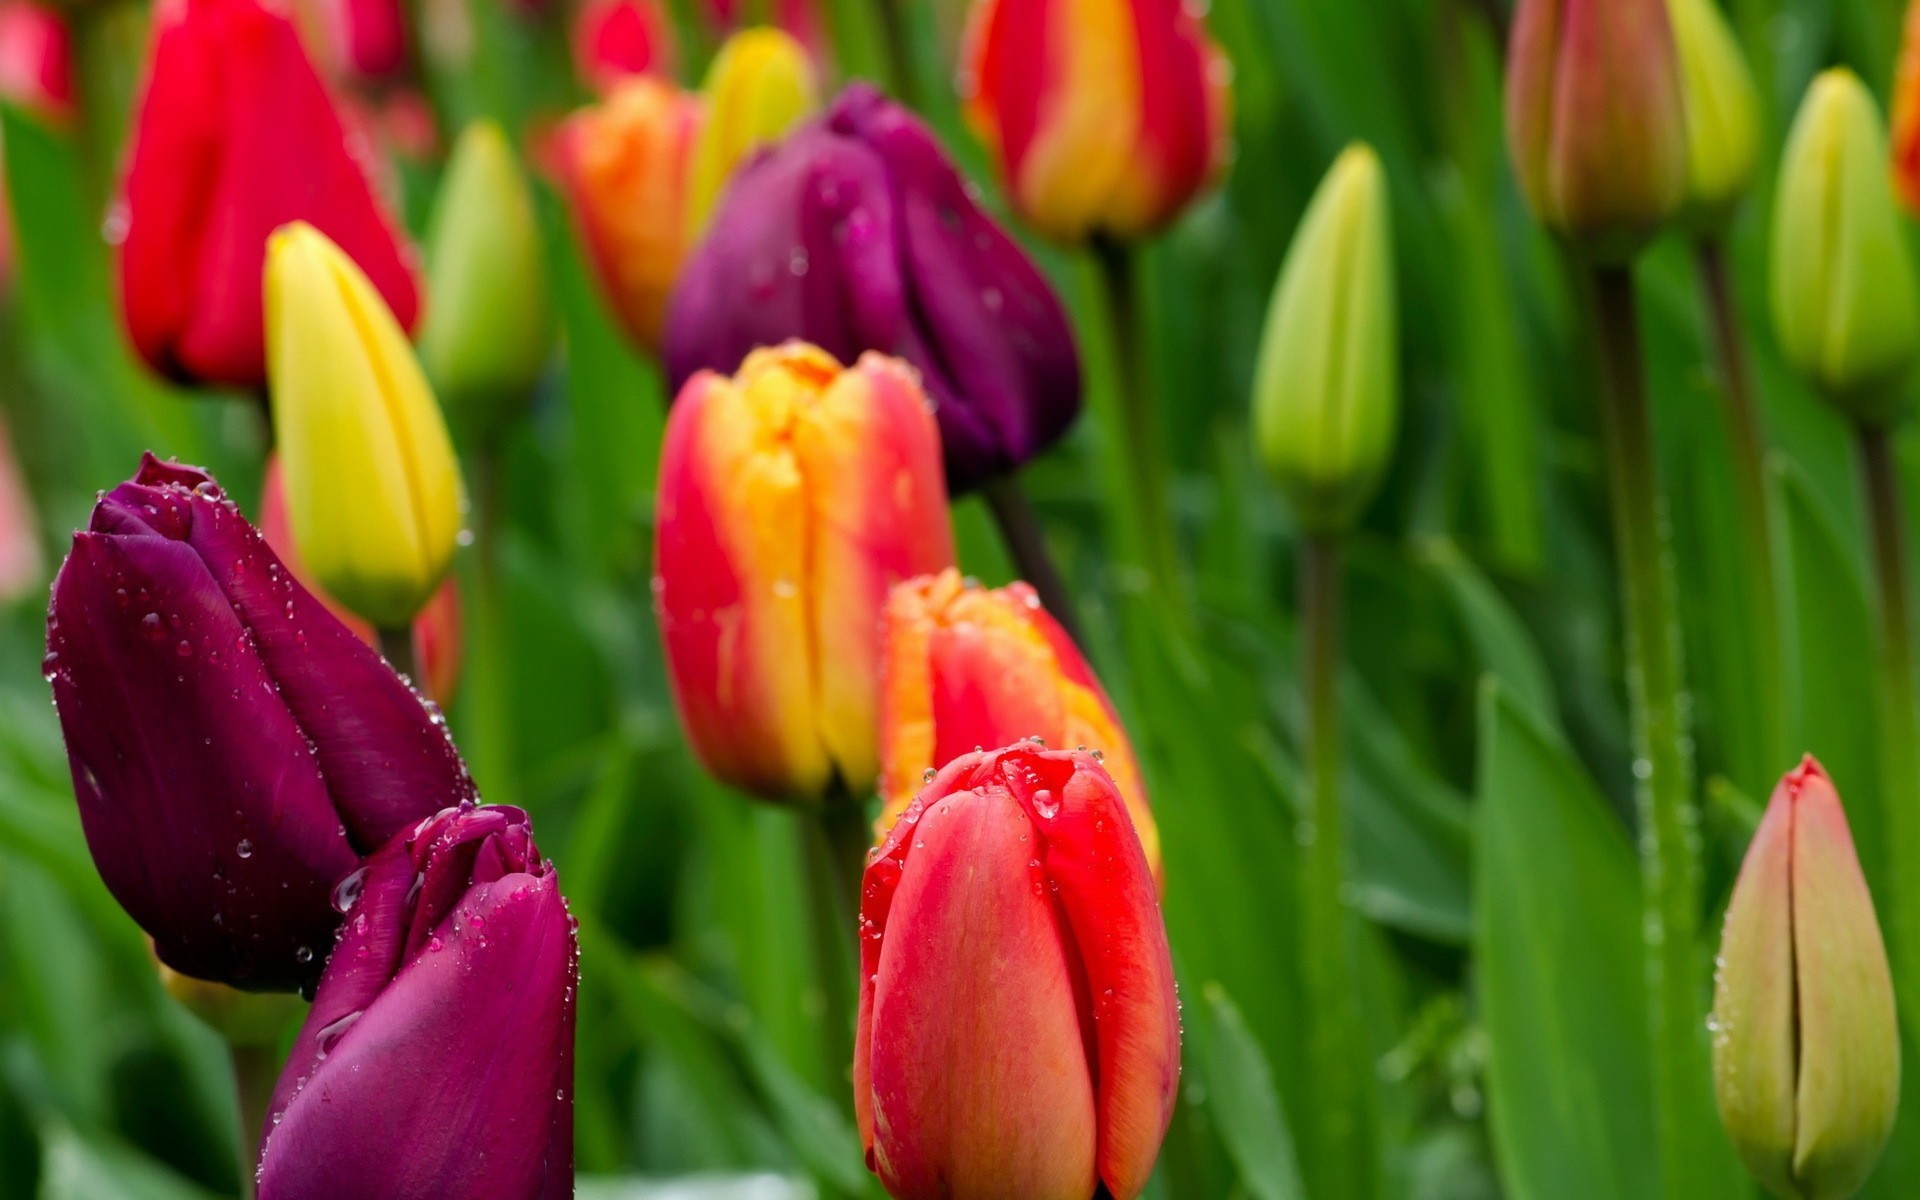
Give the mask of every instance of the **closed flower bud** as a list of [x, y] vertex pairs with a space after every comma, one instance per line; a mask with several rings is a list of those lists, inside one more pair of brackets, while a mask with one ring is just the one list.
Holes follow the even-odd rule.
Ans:
[[819, 799], [839, 784], [854, 795], [867, 794], [877, 775], [879, 624], [889, 588], [904, 579], [945, 569], [954, 561], [934, 420], [910, 367], [872, 354], [848, 370], [817, 348], [795, 343], [751, 354], [734, 378], [699, 373], [682, 389], [669, 416], [659, 474], [653, 590], [676, 707], [693, 749], [710, 771], [728, 784], [770, 799]]
[[1667, 0], [1667, 8], [1678, 57], [1686, 117], [1689, 163], [1686, 214], [1692, 224], [1706, 229], [1723, 223], [1749, 189], [1758, 157], [1760, 126], [1755, 82], [1738, 42], [1716, 0]]
[[793, 37], [777, 29], [756, 26], [731, 36], [715, 56], [702, 86], [706, 118], [696, 140], [685, 213], [688, 245], [695, 244], [705, 229], [722, 192], [739, 166], [759, 149], [778, 140], [820, 105], [813, 66], [804, 48]]
[[572, 923], [552, 865], [541, 858], [523, 811], [468, 805], [452, 808], [395, 836], [352, 876], [341, 935], [274, 1093], [257, 1173], [259, 1200], [459, 1197], [463, 1200], [564, 1200], [574, 1194], [572, 1135], [577, 952]]
[[894, 586], [882, 622], [881, 783], [881, 831], [888, 829], [923, 787], [925, 774], [974, 749], [1006, 747], [1036, 737], [1043, 746], [1089, 748], [1099, 756], [1124, 799], [1150, 868], [1159, 869], [1158, 835], [1132, 748], [1117, 714], [1089, 665], [1028, 584], [1017, 582], [1002, 589], [986, 589], [949, 570]]
[[918, 118], [864, 83], [844, 90], [827, 113], [742, 170], [673, 295], [665, 345], [666, 368], [677, 385], [702, 368], [730, 372], [753, 348], [799, 337], [848, 362], [867, 350], [900, 356], [917, 368], [935, 405], [950, 487], [957, 495], [1026, 461], [1062, 437], [1078, 414], [1081, 399], [1079, 362], [1066, 313], [1044, 277], [1018, 246], [978, 205], [931, 133]]
[[494, 123], [481, 121], [467, 127], [456, 143], [435, 207], [427, 241], [427, 259], [433, 299], [419, 337], [419, 359], [449, 412], [480, 435], [493, 432], [501, 418], [523, 406], [546, 360], [552, 341], [553, 326], [540, 233], [529, 187], [504, 133]]
[[316, 0], [314, 17], [325, 52], [323, 56], [336, 77], [369, 86], [382, 84], [405, 72], [409, 64], [409, 40], [406, 14], [401, 0]]
[[1897, 195], [1910, 213], [1920, 214], [1920, 3], [1910, 2], [1907, 8], [1896, 71], [1892, 104], [1892, 130], [1891, 165], [1893, 184]]
[[600, 104], [577, 111], [562, 126], [558, 143], [558, 167], [572, 216], [610, 308], [628, 337], [644, 350], [658, 345], [668, 299], [687, 252], [687, 200], [693, 148], [703, 117], [699, 98], [656, 78], [636, 77], [620, 85]]
[[153, 939], [160, 959], [181, 973], [253, 989], [294, 988], [317, 974], [339, 921], [334, 889], [366, 853], [441, 807], [472, 797], [472, 785], [442, 726], [390, 668], [304, 589], [204, 472], [148, 457], [135, 478], [104, 496], [73, 547], [53, 586], [46, 666], [67, 747], [83, 828], [102, 877], [117, 900]]
[[597, 94], [607, 95], [625, 78], [651, 71], [664, 75], [671, 74], [674, 47], [670, 22], [657, 0], [589, 0], [578, 9], [573, 32], [575, 63], [580, 76]]
[[1089, 1200], [1096, 1195], [1133, 1200], [1145, 1187], [1176, 1100], [1180, 1052], [1179, 1016], [1172, 967], [1155, 885], [1119, 791], [1092, 754], [1019, 748], [963, 755], [929, 781], [868, 863], [862, 893], [860, 1002], [854, 1066], [855, 1110], [869, 1166], [897, 1200]]
[[59, 125], [71, 118], [74, 102], [71, 40], [65, 18], [58, 11], [31, 0], [5, 0], [0, 3], [0, 98]]
[[1920, 348], [1920, 319], [1911, 264], [1885, 171], [1888, 141], [1874, 102], [1864, 84], [1848, 70], [1835, 67], [1814, 79], [1793, 123], [1782, 158], [1775, 204], [1770, 267], [1770, 296], [1776, 335], [1787, 361], [1830, 401], [1855, 421], [1877, 424], [1892, 420], [1901, 402], [1898, 386]]
[[1687, 194], [1689, 169], [1687, 131], [1679, 62], [1664, 0], [1519, 0], [1510, 32], [1506, 73], [1506, 133], [1516, 175], [1536, 219], [1549, 230], [1597, 261], [1619, 262], [1633, 255], [1678, 211]]
[[1855, 1194], [1875, 1165], [1892, 1127], [1900, 1092], [1900, 1052], [1894, 993], [1880, 930], [1838, 795], [1818, 763], [1809, 757], [1780, 781], [1746, 855], [1725, 917], [1714, 1001], [1714, 1073], [1720, 1113], [1735, 1146], [1753, 1175], [1773, 1194], [1791, 1200], [1842, 1200]]
[[378, 628], [405, 628], [438, 588], [451, 561], [462, 519], [462, 486], [445, 422], [409, 342], [365, 276], [337, 247], [312, 227], [297, 222], [272, 235], [265, 282], [273, 415], [287, 495], [290, 525], [302, 559], [326, 592]]
[[137, 111], [122, 211], [110, 220], [110, 235], [119, 238], [120, 298], [125, 325], [136, 349], [157, 370], [177, 378], [256, 388], [266, 380], [260, 279], [270, 233], [291, 221], [306, 221], [336, 243], [364, 274], [403, 328], [412, 328], [420, 302], [410, 250], [399, 238], [350, 148], [340, 116], [288, 20], [253, 0], [186, 0], [162, 8], [144, 95]]
[[1398, 344], [1394, 271], [1385, 176], [1377, 155], [1364, 144], [1343, 151], [1316, 192], [1285, 259], [1270, 307], [1255, 371], [1253, 414], [1258, 450], [1289, 498], [1302, 525], [1316, 532], [1349, 527], [1372, 495], [1392, 450], [1398, 415]]
[[996, 156], [1014, 204], [1026, 221], [1053, 239], [1076, 243], [1097, 234], [1126, 239], [1144, 237], [1166, 225], [1190, 203], [1225, 163], [1229, 146], [1230, 65], [1209, 37], [1194, 7], [1179, 0], [976, 0], [969, 22], [960, 81], [968, 117]]

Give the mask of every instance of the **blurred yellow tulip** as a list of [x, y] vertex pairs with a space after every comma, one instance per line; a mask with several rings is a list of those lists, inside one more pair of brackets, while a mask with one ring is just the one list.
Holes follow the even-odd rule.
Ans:
[[777, 140], [820, 105], [814, 69], [802, 45], [781, 29], [749, 28], [728, 39], [711, 64], [701, 90], [707, 113], [695, 145], [685, 214], [688, 245], [699, 239], [726, 185], [739, 165], [758, 148]]

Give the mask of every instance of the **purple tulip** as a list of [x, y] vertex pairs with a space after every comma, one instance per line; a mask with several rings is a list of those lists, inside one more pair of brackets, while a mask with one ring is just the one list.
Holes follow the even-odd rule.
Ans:
[[572, 925], [551, 864], [540, 859], [526, 815], [517, 808], [464, 805], [441, 813], [378, 850], [355, 877], [347, 921], [273, 1097], [257, 1175], [259, 1200], [430, 1200], [560, 1200], [573, 1194], [572, 1101], [577, 953]]
[[336, 887], [367, 853], [427, 816], [475, 795], [468, 774], [436, 714], [385, 663], [300, 585], [205, 471], [147, 457], [135, 478], [102, 497], [54, 582], [45, 665], [64, 733], [82, 822], [95, 862], [112, 894], [151, 937], [163, 962], [185, 974], [253, 989], [307, 986], [318, 975], [340, 919]]
[[826, 113], [741, 170], [730, 184], [706, 237], [684, 269], [670, 303], [663, 353], [675, 392], [700, 368], [731, 376], [751, 349], [795, 338], [810, 341], [848, 363], [869, 349], [904, 358], [919, 368], [937, 408], [950, 492], [963, 492], [1043, 452], [1069, 428], [1080, 407], [1080, 372], [1070, 324], [1044, 277], [1011, 238], [981, 209], [925, 124], [865, 83], [849, 86]]

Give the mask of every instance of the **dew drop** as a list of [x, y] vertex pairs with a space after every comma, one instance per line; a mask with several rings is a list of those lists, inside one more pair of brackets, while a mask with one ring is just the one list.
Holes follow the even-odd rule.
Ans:
[[242, 859], [246, 859], [251, 858], [254, 852], [254, 847], [250, 840], [243, 838], [238, 843], [236, 847], [236, 854]]

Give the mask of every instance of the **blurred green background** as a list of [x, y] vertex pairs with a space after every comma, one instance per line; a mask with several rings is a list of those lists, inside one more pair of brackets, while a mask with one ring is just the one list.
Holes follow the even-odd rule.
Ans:
[[[1235, 159], [1225, 182], [1143, 255], [1150, 385], [1188, 573], [1193, 635], [1112, 546], [1129, 485], [1108, 424], [1116, 372], [1089, 260], [1031, 244], [1077, 315], [1092, 390], [1087, 418], [1025, 478], [1082, 606], [1094, 658], [1142, 754], [1165, 846], [1165, 910], [1183, 990], [1186, 1057], [1180, 1104], [1150, 1195], [1160, 1199], [1308, 1196], [1291, 1134], [1305, 1091], [1295, 928], [1298, 731], [1291, 519], [1253, 460], [1245, 410], [1256, 340], [1278, 264], [1311, 189], [1345, 142], [1366, 138], [1386, 161], [1395, 205], [1406, 415], [1390, 478], [1352, 545], [1344, 710], [1360, 991], [1349, 1007], [1372, 1054], [1379, 1196], [1402, 1200], [1657, 1198], [1619, 622], [1593, 400], [1596, 378], [1563, 264], [1514, 191], [1501, 136], [1500, 67], [1507, 0], [1214, 0], [1207, 22], [1234, 64]], [[555, 194], [540, 195], [564, 338], [535, 402], [501, 447], [500, 605], [468, 605], [465, 679], [450, 718], [488, 799], [528, 807], [583, 927], [577, 1126], [582, 1197], [726, 1200], [875, 1196], [851, 1121], [845, 1064], [825, 1059], [823, 970], [805, 925], [806, 838], [792, 813], [742, 800], [702, 777], [675, 728], [649, 605], [651, 495], [665, 400], [659, 375], [610, 326]], [[139, 933], [103, 890], [83, 842], [40, 662], [45, 597], [37, 587], [0, 616], [0, 1198], [167, 1200], [239, 1194], [234, 1094], [221, 1039], [162, 991]], [[248, 403], [172, 392], [129, 359], [114, 316], [103, 226], [144, 42], [144, 11], [110, 3], [71, 12], [84, 111], [68, 129], [0, 109], [16, 249], [0, 327], [0, 397], [53, 565], [98, 491], [130, 475], [143, 448], [207, 465], [253, 510], [263, 437]], [[1792, 744], [1820, 755], [1847, 801], [1870, 880], [1880, 888], [1871, 628], [1862, 521], [1847, 430], [1780, 365], [1763, 308], [1771, 162], [1729, 233], [1733, 272], [1771, 437], [1787, 617]], [[1758, 809], [1785, 763], [1765, 762], [1744, 632], [1729, 465], [1691, 247], [1669, 237], [1638, 271], [1692, 688], [1710, 903], [1721, 903]], [[569, 70], [566, 13], [527, 17], [495, 0], [428, 0], [427, 27], [464, 31], [426, 55], [426, 88], [447, 140], [468, 117], [490, 114], [524, 137], [584, 98]], [[1730, 14], [1761, 85], [1769, 161], [1806, 81], [1823, 65], [1850, 63], [1886, 102], [1901, 13], [1896, 0], [1732, 0]], [[928, 115], [995, 209], [1005, 209], [981, 148], [961, 127], [950, 86], [961, 0], [903, 0]], [[836, 78], [885, 74], [871, 0], [824, 0]], [[956, 511], [964, 569], [992, 584], [1011, 574], [983, 504], [968, 499]], [[1920, 1196], [1920, 1138], [1912, 1105], [1869, 1195]], [[697, 82], [716, 33], [698, 0], [674, 0], [681, 77]], [[395, 179], [417, 234], [439, 169], [432, 155], [400, 162]], [[1912, 480], [1920, 446], [1908, 430], [1899, 457]]]

